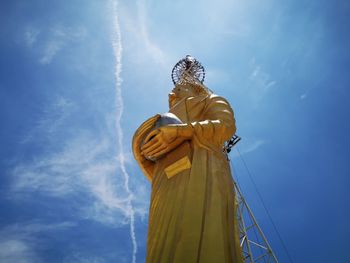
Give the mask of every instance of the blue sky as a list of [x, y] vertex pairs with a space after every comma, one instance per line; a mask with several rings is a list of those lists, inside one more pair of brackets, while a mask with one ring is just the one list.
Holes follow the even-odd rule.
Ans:
[[[173, 65], [188, 53], [194, 55], [206, 68], [206, 85], [229, 100], [235, 112], [239, 135], [243, 138], [238, 146], [294, 262], [349, 262], [348, 246], [350, 206], [347, 190], [350, 186], [349, 149], [349, 98], [350, 36], [348, 32], [350, 5], [348, 1], [279, 1], [275, 0], [159, 1], [149, 0], [127, 1], [68, 1], [16, 0], [0, 2], [0, 122], [0, 172], [0, 262], [144, 262], [150, 187], [133, 159], [130, 146], [133, 133], [142, 121], [155, 114], [167, 111], [167, 94], [172, 87], [170, 75]], [[260, 202], [243, 164], [234, 150], [230, 156], [244, 194], [280, 262], [288, 262], [288, 258]]]

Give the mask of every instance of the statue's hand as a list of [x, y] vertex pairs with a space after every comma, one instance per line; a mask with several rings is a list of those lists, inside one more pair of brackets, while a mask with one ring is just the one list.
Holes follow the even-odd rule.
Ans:
[[178, 125], [170, 125], [159, 128], [153, 131], [146, 137], [145, 142], [146, 142], [141, 148], [142, 152], [140, 153], [149, 158], [157, 158], [169, 152], [175, 148], [182, 143], [182, 142], [191, 138], [193, 133], [192, 126], [185, 124]]

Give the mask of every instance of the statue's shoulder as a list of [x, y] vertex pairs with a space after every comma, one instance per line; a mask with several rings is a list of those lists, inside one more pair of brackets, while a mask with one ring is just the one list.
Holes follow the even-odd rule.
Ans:
[[215, 100], [221, 98], [222, 98], [222, 97], [216, 94], [213, 93], [209, 95], [208, 98], [210, 100]]
[[225, 103], [229, 105], [230, 105], [228, 101], [223, 97], [219, 95], [213, 93], [209, 95], [208, 95], [207, 99], [208, 103], [214, 103], [218, 102]]

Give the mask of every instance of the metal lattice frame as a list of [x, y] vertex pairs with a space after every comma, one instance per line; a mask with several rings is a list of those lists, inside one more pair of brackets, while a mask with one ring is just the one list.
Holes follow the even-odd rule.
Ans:
[[186, 56], [186, 57], [177, 62], [175, 66], [173, 67], [171, 75], [174, 85], [188, 83], [193, 83], [201, 85], [203, 84], [205, 77], [205, 70], [201, 63], [193, 57], [189, 55]]
[[258, 262], [275, 263], [279, 263], [267, 240], [257, 222], [251, 210], [245, 200], [240, 189], [235, 181], [234, 182], [236, 196], [237, 208], [237, 215], [239, 231], [240, 244], [242, 251], [242, 255], [245, 263], [254, 263]]

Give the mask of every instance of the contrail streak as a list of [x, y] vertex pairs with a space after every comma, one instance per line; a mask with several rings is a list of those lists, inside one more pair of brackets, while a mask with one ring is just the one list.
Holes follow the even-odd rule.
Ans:
[[134, 215], [135, 213], [131, 202], [132, 196], [129, 186], [129, 175], [127, 172], [125, 164], [123, 145], [123, 132], [121, 124], [121, 118], [124, 110], [124, 106], [121, 89], [122, 80], [121, 76], [122, 66], [122, 46], [120, 25], [119, 23], [117, 6], [119, 5], [117, 0], [112, 1], [113, 11], [113, 40], [112, 42], [115, 59], [116, 61], [115, 72], [116, 86], [115, 84], [116, 102], [116, 121], [115, 123], [118, 140], [118, 144], [119, 152], [118, 158], [123, 177], [124, 177], [124, 186], [125, 190], [128, 195], [127, 208], [130, 221], [130, 235], [132, 242], [133, 247], [132, 256], [132, 262], [135, 263], [136, 261], [137, 245], [135, 231], [135, 219]]

